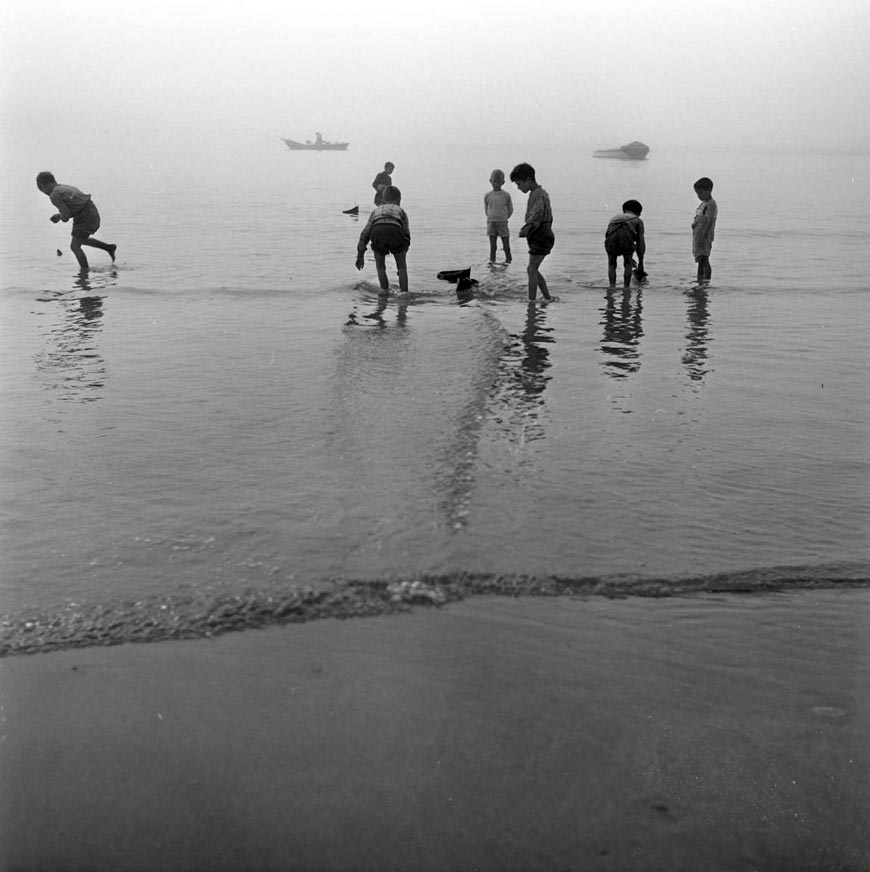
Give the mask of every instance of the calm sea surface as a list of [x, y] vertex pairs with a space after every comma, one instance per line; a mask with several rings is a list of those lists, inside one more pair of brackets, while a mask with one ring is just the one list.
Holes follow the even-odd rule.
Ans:
[[[77, 172], [14, 161], [22, 174], [3, 179], [0, 467], [2, 486], [2, 610], [57, 608], [70, 601], [105, 605], [199, 589], [234, 591], [357, 579], [409, 579], [424, 573], [514, 573], [609, 579], [630, 586], [645, 579], [684, 580], [722, 573], [737, 586], [779, 575], [825, 580], [866, 578], [870, 572], [870, 450], [868, 424], [870, 157], [653, 152], [644, 164], [603, 161], [565, 148], [466, 150], [455, 144], [383, 154], [358, 148], [335, 154], [289, 153], [277, 139], [237, 164], [223, 156], [213, 172], [163, 174], [154, 162], [131, 174], [104, 174], [78, 156]], [[516, 238], [526, 201], [512, 184], [514, 264], [488, 267], [483, 202], [491, 169], [529, 159], [552, 198], [557, 244], [543, 267], [556, 301], [546, 306], [525, 301], [525, 242]], [[354, 268], [355, 244], [371, 205], [370, 180], [392, 158], [414, 236], [408, 259], [412, 294], [380, 304], [371, 254], [361, 275]], [[48, 223], [52, 208], [32, 180], [42, 168], [92, 193], [104, 218], [98, 237], [119, 245], [115, 268], [95, 249], [88, 281], [76, 280], [67, 227]], [[625, 294], [607, 290], [603, 235], [608, 219], [630, 196], [644, 203], [650, 282]], [[710, 288], [694, 289], [690, 223], [697, 203], [691, 183], [702, 174], [712, 176], [720, 212]], [[461, 303], [437, 271], [470, 266], [479, 282], [474, 299]], [[359, 219], [341, 213], [359, 203]]]

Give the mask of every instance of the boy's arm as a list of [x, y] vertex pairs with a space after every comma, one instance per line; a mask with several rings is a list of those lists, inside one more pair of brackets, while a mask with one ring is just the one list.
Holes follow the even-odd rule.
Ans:
[[507, 198], [508, 212], [508, 218], [512, 217], [513, 211], [513, 206], [511, 197], [509, 193], [506, 193]]
[[636, 251], [638, 258], [638, 265], [642, 270], [646, 246], [645, 245], [645, 233], [643, 221], [639, 219], [638, 223], [636, 247]]
[[356, 267], [361, 270], [364, 262], [364, 255], [370, 239], [372, 225], [373, 223], [371, 215], [360, 235], [357, 248]]
[[707, 240], [712, 237], [717, 215], [717, 206], [712, 200], [705, 204], [705, 208], [700, 216], [698, 234], [700, 239]]
[[58, 219], [65, 222], [69, 221], [72, 215], [67, 205], [61, 196], [52, 192], [49, 196], [52, 203], [58, 210], [58, 217], [52, 216], [52, 220], [56, 223]]
[[488, 215], [488, 211], [490, 196], [490, 192], [486, 192], [484, 196], [484, 210], [486, 215]]
[[407, 213], [403, 209], [403, 231], [407, 237], [410, 243], [411, 236], [410, 229], [409, 221]]
[[530, 232], [536, 229], [542, 222], [544, 215], [544, 204], [541, 196], [535, 196], [538, 189], [530, 193], [527, 208], [525, 223], [519, 232], [519, 236], [524, 237]]

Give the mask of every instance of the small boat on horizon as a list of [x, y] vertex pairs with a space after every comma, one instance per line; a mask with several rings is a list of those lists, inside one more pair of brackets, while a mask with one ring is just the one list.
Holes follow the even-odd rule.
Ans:
[[639, 141], [635, 141], [613, 149], [598, 150], [593, 153], [593, 157], [635, 160], [645, 160], [650, 150], [647, 145]]
[[345, 151], [349, 147], [349, 142], [331, 142], [323, 139], [318, 131], [315, 141], [306, 140], [304, 143], [281, 137], [282, 140], [290, 150]]

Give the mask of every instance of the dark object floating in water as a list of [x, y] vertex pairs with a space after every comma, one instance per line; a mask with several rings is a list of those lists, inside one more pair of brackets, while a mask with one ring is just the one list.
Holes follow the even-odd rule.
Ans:
[[478, 281], [464, 276], [461, 276], [456, 283], [456, 295], [460, 300], [465, 301], [472, 299], [474, 287], [478, 285]]
[[331, 142], [323, 139], [319, 133], [317, 133], [315, 142], [308, 140], [304, 143], [282, 137], [282, 139], [290, 150], [345, 151], [349, 147], [349, 142]]
[[358, 205], [355, 206], [347, 210], [343, 210], [343, 214], [354, 215], [358, 215], [359, 211]]
[[639, 141], [635, 141], [614, 149], [597, 150], [593, 153], [593, 157], [635, 160], [642, 160], [646, 158], [650, 150], [648, 146]]
[[437, 279], [447, 281], [451, 283], [456, 283], [461, 279], [470, 279], [471, 267], [458, 270], [444, 270], [437, 273]]
[[57, 249], [57, 256], [62, 256], [62, 251], [59, 249]]

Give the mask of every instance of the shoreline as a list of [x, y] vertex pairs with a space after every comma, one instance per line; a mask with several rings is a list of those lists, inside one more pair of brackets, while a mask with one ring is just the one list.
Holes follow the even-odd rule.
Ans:
[[212, 638], [225, 633], [333, 618], [345, 619], [393, 614], [421, 606], [441, 606], [481, 596], [544, 597], [662, 598], [714, 593], [755, 594], [809, 590], [870, 588], [870, 568], [861, 562], [828, 566], [780, 567], [673, 578], [615, 576], [611, 577], [581, 577], [516, 575], [503, 573], [472, 573], [420, 574], [409, 580], [344, 580], [305, 586], [282, 584], [235, 593], [205, 589], [191, 593], [147, 596], [136, 600], [107, 603], [70, 602], [53, 609], [30, 609], [0, 616], [0, 658], [88, 647]]
[[0, 782], [3, 786], [0, 866], [11, 869], [168, 870], [298, 869], [371, 870], [742, 870], [861, 870], [870, 867], [870, 751], [865, 740], [870, 730], [870, 590], [804, 590], [750, 597], [716, 594], [664, 598], [478, 597], [398, 616], [318, 621], [194, 641], [88, 648], [0, 660], [3, 706]]

